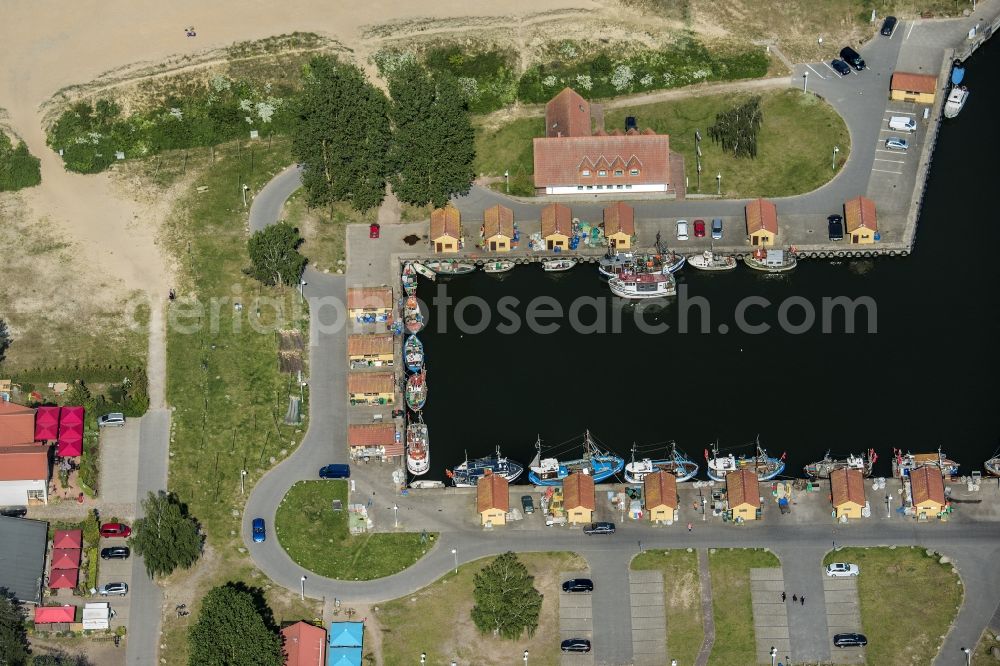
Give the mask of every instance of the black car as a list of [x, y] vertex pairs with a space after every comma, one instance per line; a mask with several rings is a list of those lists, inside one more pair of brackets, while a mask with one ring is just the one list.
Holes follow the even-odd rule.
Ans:
[[880, 35], [891, 37], [894, 31], [897, 24], [897, 19], [893, 16], [887, 16], [884, 20], [883, 24], [880, 31]]
[[866, 63], [856, 51], [849, 47], [844, 47], [840, 53], [840, 57], [855, 69], [855, 70], [860, 71], [865, 69]]
[[830, 241], [838, 241], [843, 240], [843, 218], [839, 215], [830, 215], [828, 218], [828, 236]]
[[571, 579], [564, 582], [561, 589], [565, 592], [593, 592], [594, 588], [592, 580], [588, 579]]
[[564, 652], [590, 652], [591, 648], [591, 644], [589, 640], [581, 638], [573, 638], [562, 641], [561, 646], [561, 650]]
[[833, 640], [833, 645], [840, 648], [849, 647], [861, 647], [866, 646], [868, 642], [866, 637], [864, 635], [857, 633], [843, 633], [834, 635]]
[[615, 534], [615, 524], [610, 522], [596, 522], [590, 524], [584, 531], [588, 534]]
[[19, 518], [25, 517], [27, 513], [27, 506], [6, 506], [4, 507], [0, 507], [0, 516]]
[[100, 553], [102, 559], [128, 559], [130, 555], [130, 550], [128, 547], [120, 546], [115, 546], [102, 549]]
[[835, 59], [830, 62], [831, 66], [836, 72], [842, 76], [846, 76], [850, 74], [851, 70], [849, 65], [844, 61], [840, 59]]

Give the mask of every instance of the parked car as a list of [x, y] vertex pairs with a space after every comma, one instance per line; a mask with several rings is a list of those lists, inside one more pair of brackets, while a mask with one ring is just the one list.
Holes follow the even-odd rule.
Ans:
[[571, 579], [566, 581], [562, 585], [562, 590], [565, 592], [593, 592], [594, 587], [591, 579]]
[[838, 241], [843, 240], [843, 220], [841, 216], [836, 214], [828, 216], [828, 236], [830, 241]]
[[265, 522], [263, 518], [255, 518], [252, 522], [252, 538], [255, 543], [260, 543], [265, 541], [266, 537]]
[[591, 644], [588, 639], [578, 638], [569, 639], [563, 640], [561, 644], [561, 650], [564, 652], [590, 652], [591, 648]]
[[615, 524], [611, 522], [596, 522], [590, 524], [584, 531], [588, 534], [611, 534], [615, 533]]
[[847, 76], [850, 74], [851, 70], [850, 66], [843, 60], [839, 59], [835, 59], [830, 62], [832, 68], [839, 74], [842, 76]]
[[914, 132], [917, 128], [917, 124], [914, 118], [906, 116], [892, 116], [889, 121], [888, 124], [889, 129], [897, 131], [908, 132]]
[[107, 523], [100, 526], [100, 537], [110, 538], [119, 537], [125, 538], [129, 537], [131, 533], [131, 529], [128, 525], [121, 523]]
[[377, 223], [371, 223], [369, 231], [369, 237], [372, 239], [376, 239], [380, 238], [380, 225]]
[[695, 237], [704, 237], [706, 234], [706, 226], [704, 220], [699, 219], [694, 221], [694, 233]]
[[897, 19], [893, 16], [887, 16], [884, 20], [880, 32], [881, 35], [891, 37], [893, 34], [897, 24]]
[[841, 58], [856, 70], [859, 71], [866, 69], [866, 63], [856, 51], [850, 47], [844, 47], [840, 52]]
[[525, 495], [521, 497], [522, 510], [526, 514], [530, 514], [534, 512], [533, 498], [529, 495]]
[[114, 582], [106, 584], [100, 588], [99, 593], [102, 596], [111, 596], [109, 595], [125, 596], [128, 592], [128, 585], [124, 582]]
[[130, 548], [123, 546], [115, 546], [111, 547], [105, 548], [100, 551], [100, 555], [102, 559], [128, 559], [130, 555]]
[[125, 425], [126, 420], [123, 413], [109, 413], [98, 417], [98, 427], [121, 427]]
[[331, 464], [325, 466], [319, 470], [319, 477], [322, 479], [346, 479], [350, 477], [350, 469], [348, 464]]
[[840, 563], [832, 563], [826, 567], [826, 575], [832, 577], [859, 576], [859, 568], [856, 564]]
[[686, 220], [678, 220], [676, 224], [676, 232], [677, 240], [681, 241], [688, 240], [688, 224]]
[[25, 517], [27, 513], [27, 506], [6, 506], [1, 508], [0, 509], [0, 516], [19, 518]]
[[835, 634], [833, 638], [833, 644], [838, 648], [851, 647], [866, 646], [868, 642], [866, 637], [862, 634], [856, 633], [842, 633], [840, 634]]
[[885, 146], [887, 149], [894, 150], [904, 151], [908, 150], [908, 141], [899, 137], [888, 137], [885, 142]]
[[712, 222], [711, 232], [713, 240], [721, 240], [723, 235], [723, 220], [720, 218], [715, 218]]

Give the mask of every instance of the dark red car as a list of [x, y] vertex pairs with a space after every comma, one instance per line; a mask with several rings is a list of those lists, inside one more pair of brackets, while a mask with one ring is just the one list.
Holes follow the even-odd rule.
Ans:
[[380, 236], [380, 225], [377, 223], [371, 223], [369, 230], [369, 237], [372, 239], [378, 239]]
[[705, 221], [701, 219], [694, 220], [694, 233], [695, 237], [704, 237], [706, 233], [706, 228]]
[[100, 536], [106, 538], [117, 537], [121, 537], [125, 538], [130, 536], [131, 532], [131, 528], [127, 525], [122, 523], [109, 523], [101, 525], [100, 529]]

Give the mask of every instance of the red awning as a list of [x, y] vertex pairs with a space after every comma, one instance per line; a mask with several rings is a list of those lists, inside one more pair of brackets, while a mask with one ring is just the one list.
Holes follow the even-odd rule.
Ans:
[[61, 588], [66, 588], [71, 589], [76, 587], [79, 573], [79, 569], [53, 569], [50, 573], [49, 587], [54, 589]]
[[60, 427], [68, 425], [82, 425], [84, 421], [84, 407], [80, 406], [69, 406], [67, 407], [62, 407], [60, 415]]
[[73, 457], [82, 455], [84, 407], [75, 406], [73, 407], [63, 407], [60, 414], [58, 456]]
[[66, 569], [79, 569], [81, 558], [81, 549], [52, 549], [51, 568], [55, 570]]
[[35, 441], [47, 441], [56, 440], [58, 436], [58, 431], [60, 411], [60, 407], [56, 406], [42, 406], [37, 408], [35, 423]]
[[78, 549], [82, 548], [82, 530], [56, 530], [53, 539], [53, 549]]
[[71, 623], [75, 621], [76, 607], [71, 605], [66, 605], [62, 606], [51, 606], [47, 607], [41, 606], [35, 608], [34, 619], [34, 624], [63, 623]]

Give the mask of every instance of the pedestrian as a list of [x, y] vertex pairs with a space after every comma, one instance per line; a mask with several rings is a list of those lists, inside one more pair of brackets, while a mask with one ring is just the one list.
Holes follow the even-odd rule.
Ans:
[[798, 598], [796, 594], [793, 594], [792, 600], [793, 598], [793, 603], [798, 601]]
[[693, 528], [693, 525], [690, 521], [687, 525], [687, 528], [689, 532], [692, 532]]
[[786, 602], [787, 597], [785, 592], [783, 591], [781, 594], [781, 598], [783, 603]]
[[804, 606], [804, 596], [801, 596], [800, 599], [800, 605]]

